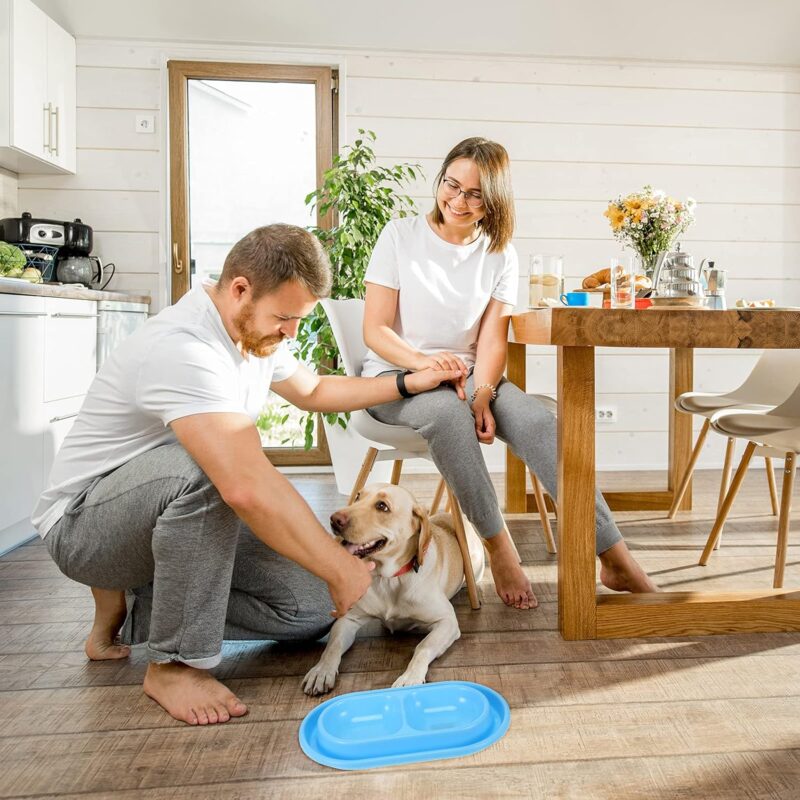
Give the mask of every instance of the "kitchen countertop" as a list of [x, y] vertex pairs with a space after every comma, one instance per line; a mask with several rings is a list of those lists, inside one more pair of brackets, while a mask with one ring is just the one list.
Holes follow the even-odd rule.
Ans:
[[98, 301], [102, 300], [141, 303], [150, 305], [151, 301], [150, 296], [114, 291], [89, 289], [80, 284], [41, 283], [37, 284], [17, 279], [0, 278], [0, 293], [89, 300]]

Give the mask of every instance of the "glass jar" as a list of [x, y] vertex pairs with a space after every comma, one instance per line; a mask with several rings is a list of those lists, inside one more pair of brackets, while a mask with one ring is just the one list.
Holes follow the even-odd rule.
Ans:
[[563, 292], [563, 257], [558, 255], [532, 254], [529, 260], [529, 291], [528, 304], [529, 308], [536, 308], [556, 304]]

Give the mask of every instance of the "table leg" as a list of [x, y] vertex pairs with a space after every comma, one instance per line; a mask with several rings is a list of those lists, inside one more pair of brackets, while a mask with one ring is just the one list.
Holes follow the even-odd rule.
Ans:
[[[506, 448], [505, 513], [527, 513], [526, 468], [524, 462], [519, 459], [511, 452], [510, 448]], [[508, 342], [507, 379], [525, 391], [526, 387], [526, 345]]]
[[558, 578], [559, 628], [563, 638], [571, 640], [596, 638], [596, 632], [595, 436], [595, 406], [594, 347], [558, 347], [558, 497], [559, 519]]
[[[676, 491], [687, 468], [692, 455], [692, 415], [677, 411], [675, 407], [675, 400], [680, 394], [693, 390], [693, 348], [672, 348], [670, 352], [669, 369], [670, 375], [669, 406], [669, 439], [668, 488], [672, 491]], [[690, 480], [681, 502], [677, 510], [692, 510], [692, 484]]]

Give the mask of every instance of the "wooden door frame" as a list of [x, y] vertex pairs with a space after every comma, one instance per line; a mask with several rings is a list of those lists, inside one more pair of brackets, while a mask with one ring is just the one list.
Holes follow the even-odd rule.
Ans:
[[[336, 96], [334, 88], [337, 73], [332, 67], [320, 66], [282, 65], [229, 62], [168, 60], [168, 70], [170, 250], [171, 303], [177, 302], [190, 287], [190, 252], [188, 160], [188, 80], [242, 80], [305, 83], [315, 85], [315, 96], [317, 128], [316, 169], [316, 186], [322, 186], [324, 172], [331, 167], [334, 148], [337, 144], [336, 128]], [[302, 448], [264, 448], [271, 462], [279, 466], [331, 465], [330, 454], [319, 414], [317, 420], [318, 447], [307, 451]], [[322, 216], [318, 212], [317, 225], [324, 228], [333, 225], [332, 213]]]

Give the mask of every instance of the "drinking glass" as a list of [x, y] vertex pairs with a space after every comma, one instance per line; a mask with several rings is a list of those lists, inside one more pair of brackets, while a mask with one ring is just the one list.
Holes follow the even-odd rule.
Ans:
[[532, 254], [529, 260], [529, 308], [535, 308], [551, 304], [543, 301], [552, 301], [557, 304], [563, 291], [563, 257], [559, 255]]
[[611, 281], [610, 304], [612, 308], [635, 308], [635, 286], [636, 258], [630, 254], [622, 254], [612, 258], [609, 264], [611, 275]]

